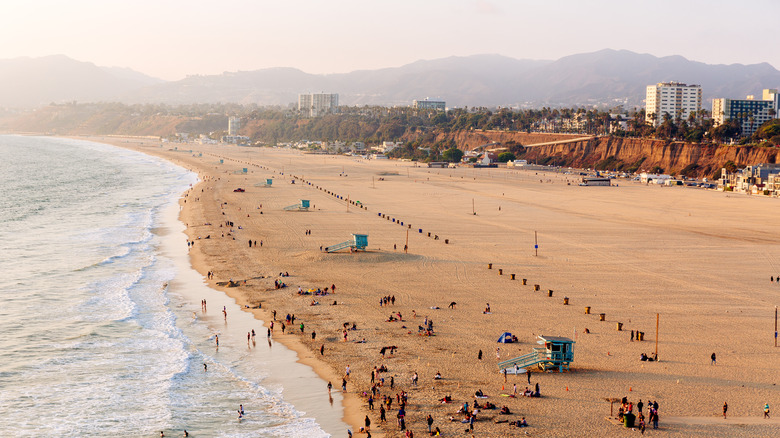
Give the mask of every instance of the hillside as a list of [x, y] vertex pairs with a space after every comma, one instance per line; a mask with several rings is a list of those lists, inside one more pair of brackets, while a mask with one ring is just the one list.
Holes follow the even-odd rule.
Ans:
[[713, 97], [743, 98], [748, 94], [760, 95], [762, 88], [780, 88], [780, 71], [765, 63], [750, 65], [711, 65], [689, 60], [679, 56], [659, 57], [622, 50], [605, 49], [597, 52], [572, 55], [554, 61], [515, 59], [499, 55], [480, 55], [423, 60], [398, 67], [373, 70], [363, 70], [340, 74], [310, 74], [294, 68], [271, 68], [253, 71], [226, 72], [220, 75], [199, 75], [172, 82], [164, 82], [127, 69], [101, 67], [60, 56], [0, 60], [0, 107], [36, 107], [50, 103], [114, 101], [126, 103], [157, 103], [170, 105], [204, 103], [230, 103], [286, 106], [297, 102], [297, 94], [307, 92], [331, 92], [340, 94], [340, 105], [354, 106], [359, 105], [408, 106], [413, 100], [427, 97], [444, 99], [449, 107], [476, 107], [517, 106], [536, 109], [543, 106], [562, 107], [623, 104], [627, 109], [643, 106], [646, 85], [673, 80], [702, 85], [705, 109]]

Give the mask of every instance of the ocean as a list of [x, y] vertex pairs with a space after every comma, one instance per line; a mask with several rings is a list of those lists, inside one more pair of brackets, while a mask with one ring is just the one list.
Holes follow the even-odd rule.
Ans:
[[[183, 225], [177, 221], [179, 195], [198, 181], [195, 174], [161, 159], [116, 147], [79, 140], [39, 137], [0, 136], [0, 407], [0, 436], [160, 436], [182, 436], [185, 429], [193, 436], [290, 436], [327, 437], [342, 427], [340, 399], [328, 398], [323, 382], [308, 368], [295, 363], [295, 354], [267, 338], [264, 327], [223, 294], [205, 286], [202, 276], [189, 267]], [[256, 330], [256, 342], [248, 343], [245, 333]], [[239, 422], [237, 408], [243, 403], [245, 415]], [[318, 419], [330, 419], [327, 433]], [[207, 299], [207, 311], [201, 311], [200, 299]], [[307, 415], [300, 407], [318, 408]], [[222, 307], [227, 308], [228, 320], [223, 320]]]

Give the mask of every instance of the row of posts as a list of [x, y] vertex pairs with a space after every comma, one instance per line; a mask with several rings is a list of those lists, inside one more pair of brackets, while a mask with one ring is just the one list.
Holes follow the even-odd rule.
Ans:
[[[644, 332], [637, 332], [637, 340], [640, 341], [644, 340]], [[606, 321], [606, 313], [599, 313], [599, 321]], [[623, 322], [616, 322], [616, 330], [622, 331]], [[591, 314], [591, 307], [586, 305], [585, 310], [585, 314]], [[564, 297], [563, 301], [563, 305], [569, 305], [569, 297]], [[540, 284], [534, 284], [534, 291], [540, 291]], [[548, 297], [553, 297], [553, 290], [549, 288], [548, 293]], [[491, 270], [493, 269], [493, 263], [488, 263], [488, 269]], [[522, 282], [523, 285], [527, 285], [527, 279], [523, 277]], [[511, 274], [511, 280], [516, 280], [516, 274]], [[499, 275], [503, 275], [503, 269], [498, 269]]]

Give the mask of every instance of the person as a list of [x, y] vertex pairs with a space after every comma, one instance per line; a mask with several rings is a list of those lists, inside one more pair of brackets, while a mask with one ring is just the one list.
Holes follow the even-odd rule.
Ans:
[[522, 417], [519, 423], [518, 422], [518, 427], [528, 427], [527, 421], [526, 421], [525, 417]]
[[329, 381], [327, 385], [328, 392], [330, 395], [332, 388], [332, 383]]
[[203, 363], [204, 368], [204, 372], [208, 371], [207, 363]]
[[429, 414], [427, 417], [426, 422], [427, 422], [428, 430], [429, 434], [433, 433], [432, 432], [433, 417]]
[[165, 437], [164, 432], [162, 431], [160, 431], [160, 437]]
[[440, 372], [437, 371], [436, 376], [435, 374], [434, 380], [438, 380], [442, 379], [442, 377], [440, 373]]
[[215, 334], [215, 339], [216, 345], [218, 348], [219, 344], [219, 340], [218, 335]]
[[770, 418], [770, 409], [768, 403], [766, 403], [764, 407], [764, 418]]
[[186, 437], [190, 436], [189, 435], [187, 430], [184, 430], [183, 432], [183, 436]]
[[365, 429], [367, 431], [371, 430], [370, 429], [371, 421], [367, 414], [364, 419]]
[[716, 353], [713, 352], [711, 356], [711, 365], [716, 365]]
[[323, 355], [324, 355], [324, 344], [322, 344], [320, 348], [320, 354]]
[[527, 383], [530, 384], [531, 373], [530, 369], [527, 369], [526, 371], [527, 379]]
[[503, 370], [504, 382], [507, 383], [507, 370], [505, 367]]
[[347, 391], [347, 383], [345, 378], [343, 378], [342, 381], [342, 391], [346, 393]]
[[483, 353], [481, 349], [480, 349], [478, 353], [478, 360], [482, 360], [482, 357]]
[[386, 422], [386, 411], [384, 405], [385, 404], [380, 404], [380, 422], [382, 423]]
[[723, 409], [723, 418], [725, 419], [727, 418], [727, 414], [728, 406], [727, 402], [724, 402]]

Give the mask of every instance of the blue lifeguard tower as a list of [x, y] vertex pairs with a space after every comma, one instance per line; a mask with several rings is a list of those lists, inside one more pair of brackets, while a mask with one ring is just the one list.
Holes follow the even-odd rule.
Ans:
[[514, 369], [516, 366], [520, 368], [526, 368], [535, 365], [540, 369], [547, 371], [553, 369], [557, 369], [562, 373], [564, 369], [569, 371], [569, 366], [573, 359], [573, 345], [576, 341], [563, 337], [549, 336], [539, 335], [537, 343], [544, 346], [533, 348], [533, 352], [505, 361], [499, 363], [498, 367], [500, 371]]
[[256, 187], [260, 187], [271, 188], [273, 183], [273, 179], [269, 178], [267, 179], [266, 179], [265, 183], [259, 183], [255, 184]]
[[341, 250], [342, 249], [349, 248], [353, 249], [357, 251], [364, 251], [367, 246], [367, 242], [368, 234], [352, 234], [353, 240], [347, 241], [334, 245], [326, 247], [325, 251], [329, 253]]
[[299, 203], [290, 206], [284, 207], [285, 212], [286, 211], [309, 211], [310, 204], [310, 200], [301, 199]]

